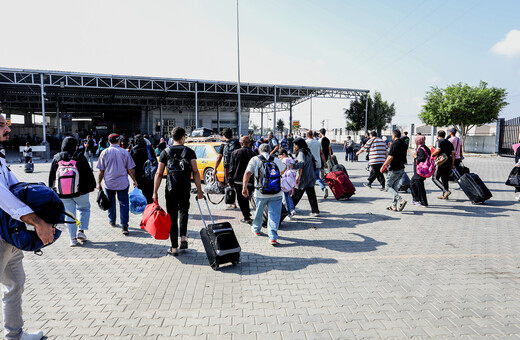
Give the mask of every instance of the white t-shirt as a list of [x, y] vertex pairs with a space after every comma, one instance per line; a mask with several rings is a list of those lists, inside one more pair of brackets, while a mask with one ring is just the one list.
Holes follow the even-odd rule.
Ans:
[[[249, 162], [246, 169], [246, 172], [251, 172], [255, 178], [255, 187], [258, 187], [257, 182], [259, 179], [260, 170], [262, 169], [262, 160], [258, 156], [254, 156]], [[255, 192], [255, 198], [269, 198], [273, 197], [284, 196], [282, 191], [276, 194], [262, 194], [258, 188]], [[286, 168], [285, 164], [279, 159], [280, 158], [275, 157], [274, 162], [278, 167], [281, 174]], [[267, 159], [269, 159], [269, 154], [265, 152], [261, 154]]]
[[312, 139], [307, 139], [306, 142], [312, 154], [316, 161], [316, 169], [321, 169], [322, 160], [321, 159], [320, 150], [322, 150], [322, 148], [321, 144], [318, 140]]

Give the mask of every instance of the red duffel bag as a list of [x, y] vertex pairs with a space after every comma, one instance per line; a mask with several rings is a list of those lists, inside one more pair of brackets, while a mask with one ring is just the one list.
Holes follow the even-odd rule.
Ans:
[[159, 205], [158, 202], [154, 202], [154, 203], [147, 205], [144, 211], [142, 220], [140, 224], [141, 228], [146, 230], [150, 235], [156, 239], [161, 240], [165, 240], [169, 238], [171, 223], [170, 215], [163, 210]]

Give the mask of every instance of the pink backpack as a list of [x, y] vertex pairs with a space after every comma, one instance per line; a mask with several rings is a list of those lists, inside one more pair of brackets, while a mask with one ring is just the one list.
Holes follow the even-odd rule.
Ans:
[[431, 177], [434, 173], [436, 169], [435, 162], [433, 158], [425, 152], [427, 151], [422, 147], [421, 147], [425, 153], [427, 157], [427, 159], [423, 162], [417, 163], [416, 168], [416, 172], [421, 176], [427, 178]]
[[74, 160], [66, 161], [62, 160], [58, 162], [58, 168], [56, 174], [56, 187], [58, 195], [69, 195], [78, 193], [79, 183], [79, 174], [78, 170], [76, 166], [76, 161]]

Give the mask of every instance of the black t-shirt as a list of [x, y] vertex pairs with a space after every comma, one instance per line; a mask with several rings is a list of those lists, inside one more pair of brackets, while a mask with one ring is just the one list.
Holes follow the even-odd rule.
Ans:
[[327, 161], [330, 155], [329, 153], [330, 141], [327, 137], [323, 137], [321, 140], [322, 151], [324, 155], [326, 161]]
[[394, 171], [403, 169], [405, 168], [406, 158], [407, 146], [405, 142], [401, 139], [397, 139], [391, 143], [388, 155], [393, 156], [392, 162], [391, 160], [390, 165], [390, 170]]
[[454, 150], [453, 144], [448, 140], [443, 138], [442, 139], [438, 139], [436, 144], [436, 148], [440, 149], [440, 154], [445, 153], [448, 158], [448, 160], [446, 163], [451, 165], [451, 161], [452, 153]]
[[406, 144], [407, 148], [409, 147], [410, 139], [408, 136], [403, 136], [402, 138], [403, 140]]
[[[173, 154], [176, 155], [181, 155], [185, 147], [184, 145], [174, 145], [162, 151], [159, 157], [159, 161], [167, 166], [170, 156], [168, 152], [169, 149], [171, 149]], [[186, 146], [186, 151], [184, 159], [189, 163], [191, 163], [191, 160], [195, 159], [196, 160], [197, 158], [195, 153], [191, 148], [187, 147]], [[191, 183], [190, 181], [186, 181], [184, 187], [180, 188], [174, 188], [177, 189], [186, 189], [189, 191], [191, 188]]]

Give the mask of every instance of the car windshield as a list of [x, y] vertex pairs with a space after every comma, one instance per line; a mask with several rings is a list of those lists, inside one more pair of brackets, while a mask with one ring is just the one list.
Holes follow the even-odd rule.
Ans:
[[219, 154], [220, 149], [220, 145], [216, 145], [218, 146], [214, 146], [214, 148], [217, 154]]

